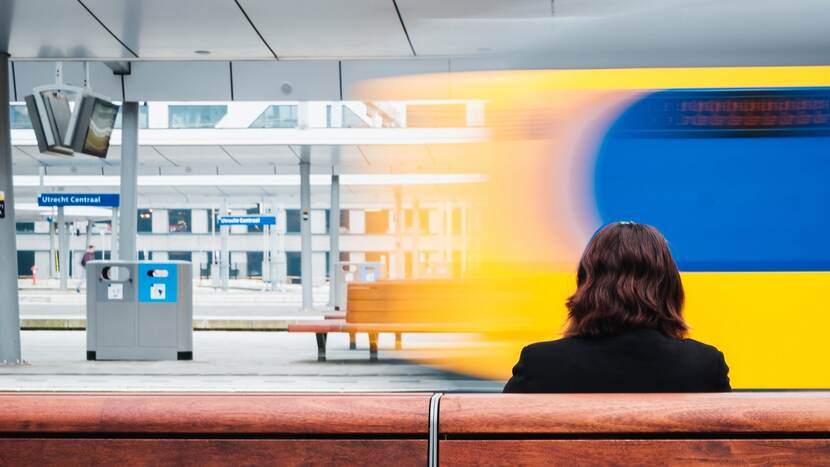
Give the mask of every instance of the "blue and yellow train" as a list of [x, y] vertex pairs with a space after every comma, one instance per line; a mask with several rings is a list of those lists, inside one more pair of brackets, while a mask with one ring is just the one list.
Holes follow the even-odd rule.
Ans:
[[[681, 270], [687, 294], [685, 312], [693, 337], [713, 344], [725, 352], [734, 388], [830, 388], [830, 67], [749, 67], [741, 68], [677, 68], [477, 72], [450, 76], [453, 98], [483, 99], [492, 138], [477, 151], [476, 162], [489, 178], [477, 194], [483, 213], [472, 243], [479, 277], [508, 284], [510, 300], [495, 299], [489, 291], [451, 310], [478, 325], [490, 323], [491, 333], [483, 332], [485, 344], [466, 356], [448, 356], [440, 362], [454, 369], [495, 378], [506, 378], [522, 344], [542, 338], [556, 338], [566, 317], [565, 299], [575, 289], [574, 268], [588, 237], [607, 221], [631, 220], [654, 225], [666, 235]], [[432, 89], [441, 77], [421, 76], [394, 79], [372, 84], [390, 90]]]

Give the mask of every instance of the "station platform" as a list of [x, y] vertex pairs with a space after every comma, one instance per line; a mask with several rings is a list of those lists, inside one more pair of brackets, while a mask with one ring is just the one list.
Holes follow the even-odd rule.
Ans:
[[[194, 284], [194, 330], [247, 330], [282, 331], [287, 329], [288, 323], [300, 320], [322, 319], [322, 315], [333, 310], [327, 305], [329, 293], [327, 286], [315, 287], [313, 295], [315, 305], [312, 310], [302, 310], [301, 288], [297, 285], [285, 285], [278, 291], [266, 290], [267, 285], [260, 281], [245, 280], [231, 282], [229, 290], [223, 291], [204, 284]], [[41, 281], [34, 287], [29, 280], [19, 282], [21, 328], [25, 330], [84, 330], [86, 323], [86, 290], [82, 288], [79, 292], [74, 289], [60, 290], [56, 280]]]
[[483, 380], [447, 372], [425, 365], [413, 363], [413, 359], [428, 361], [429, 355], [439, 346], [450, 348], [458, 344], [457, 337], [445, 335], [408, 335], [404, 337], [405, 350], [394, 350], [394, 336], [381, 335], [379, 345], [380, 360], [376, 362], [367, 362], [365, 349], [369, 348], [366, 336], [358, 336], [357, 350], [349, 350], [348, 335], [332, 334], [329, 340], [329, 357], [327, 362], [318, 362], [313, 335], [278, 332], [194, 332], [194, 359], [190, 361], [129, 362], [107, 361], [85, 361], [85, 333], [81, 331], [23, 331], [21, 335], [23, 355], [28, 364], [18, 366], [0, 366], [0, 391], [104, 391], [127, 392], [140, 391], [185, 392], [321, 392], [386, 391], [500, 391], [505, 382]]

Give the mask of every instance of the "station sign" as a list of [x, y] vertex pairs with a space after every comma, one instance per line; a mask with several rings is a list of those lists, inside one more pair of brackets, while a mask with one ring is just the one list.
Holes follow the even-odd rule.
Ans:
[[253, 225], [257, 226], [276, 225], [276, 216], [223, 216], [218, 218], [218, 225], [222, 226], [243, 225]]
[[43, 193], [38, 196], [38, 206], [43, 207], [57, 207], [74, 206], [97, 207], [119, 207], [120, 203], [120, 195], [117, 193], [80, 193], [76, 194], [66, 193]]

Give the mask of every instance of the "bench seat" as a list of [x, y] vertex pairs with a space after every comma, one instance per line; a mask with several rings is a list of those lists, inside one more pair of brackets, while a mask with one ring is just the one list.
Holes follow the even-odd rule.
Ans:
[[308, 320], [298, 321], [288, 324], [288, 332], [313, 332], [315, 333], [342, 332], [342, 328], [347, 322], [343, 319], [324, 320]]

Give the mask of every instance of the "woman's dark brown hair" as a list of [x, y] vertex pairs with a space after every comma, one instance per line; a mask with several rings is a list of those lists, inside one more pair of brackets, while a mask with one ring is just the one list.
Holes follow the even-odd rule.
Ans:
[[577, 278], [577, 290], [567, 301], [569, 316], [564, 335], [586, 337], [616, 334], [627, 330], [647, 328], [657, 330], [670, 337], [683, 338], [688, 328], [682, 316], [684, 293], [679, 272], [665, 239], [658, 230], [651, 226], [629, 222], [620, 222], [607, 225], [595, 234], [586, 247], [579, 264]]

